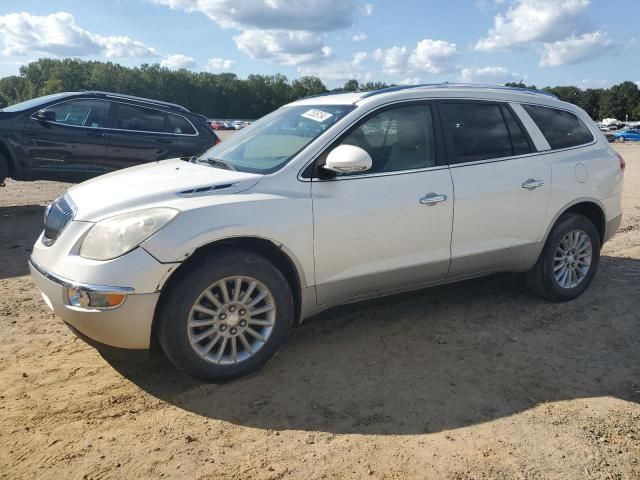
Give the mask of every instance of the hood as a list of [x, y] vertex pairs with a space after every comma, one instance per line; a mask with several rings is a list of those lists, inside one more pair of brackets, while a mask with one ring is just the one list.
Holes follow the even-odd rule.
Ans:
[[233, 194], [246, 190], [258, 183], [263, 175], [226, 170], [209, 166], [205, 164], [195, 164], [178, 159], [172, 159], [124, 169], [94, 178], [69, 189], [68, 194], [76, 207], [75, 220], [86, 221], [98, 221], [109, 216], [130, 211], [157, 206], [169, 206], [186, 198], [198, 196]]

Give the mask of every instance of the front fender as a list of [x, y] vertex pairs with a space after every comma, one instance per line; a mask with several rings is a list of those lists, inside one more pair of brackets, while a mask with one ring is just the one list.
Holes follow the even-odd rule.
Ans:
[[212, 243], [232, 238], [258, 238], [268, 240], [284, 250], [300, 270], [302, 279], [313, 280], [313, 235], [311, 199], [307, 197], [294, 198], [271, 194], [255, 193], [246, 195], [238, 194], [232, 196], [230, 202], [223, 202], [212, 205], [201, 205], [184, 211], [171, 223], [142, 244], [143, 248], [161, 262], [166, 263], [182, 262], [190, 256], [199, 248]]

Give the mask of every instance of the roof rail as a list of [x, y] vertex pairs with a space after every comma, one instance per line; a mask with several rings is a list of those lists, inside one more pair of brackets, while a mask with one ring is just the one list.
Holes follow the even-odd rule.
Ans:
[[151, 105], [160, 105], [164, 107], [184, 112], [190, 112], [190, 110], [183, 106], [178, 104], [157, 100], [141, 97], [130, 95], [109, 92], [92, 90], [90, 91], [85, 91], [82, 93], [98, 96], [117, 99], [128, 100], [135, 101], [141, 103], [145, 103]]
[[428, 87], [435, 88], [475, 88], [486, 89], [503, 90], [516, 91], [520, 93], [536, 95], [543, 95], [558, 99], [558, 97], [552, 93], [541, 90], [516, 87], [512, 87], [496, 85], [461, 83], [433, 83], [429, 84], [406, 85], [390, 87], [378, 90], [367, 92], [362, 95], [361, 99], [385, 93], [410, 89], [415, 89]]

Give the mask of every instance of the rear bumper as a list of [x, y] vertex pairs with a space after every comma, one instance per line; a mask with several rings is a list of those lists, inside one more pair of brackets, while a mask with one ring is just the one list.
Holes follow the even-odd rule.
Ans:
[[31, 259], [29, 265], [32, 277], [42, 293], [43, 299], [54, 312], [60, 318], [94, 346], [113, 347], [118, 350], [138, 350], [141, 355], [150, 347], [152, 321], [156, 305], [160, 296], [160, 292], [137, 294], [129, 292], [125, 300], [120, 306], [108, 310], [80, 308], [68, 304], [66, 289], [80, 287], [97, 292], [120, 288], [101, 285], [76, 284], [58, 276], [46, 270]]
[[607, 222], [606, 227], [605, 236], [603, 240], [603, 243], [607, 241], [616, 233], [620, 226], [622, 221], [622, 214], [621, 214]]

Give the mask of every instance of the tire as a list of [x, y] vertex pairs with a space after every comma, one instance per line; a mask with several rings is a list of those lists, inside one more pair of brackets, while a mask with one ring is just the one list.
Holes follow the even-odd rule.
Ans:
[[[176, 367], [192, 376], [211, 382], [222, 382], [247, 375], [257, 370], [274, 355], [286, 339], [294, 319], [294, 305], [291, 287], [281, 272], [263, 256], [247, 251], [225, 249], [214, 251], [177, 273], [163, 296], [158, 317], [158, 340], [167, 357]], [[264, 313], [251, 315], [250, 304], [266, 292], [266, 296], [253, 306], [253, 312], [268, 309], [269, 305], [275, 307]], [[235, 295], [236, 281], [240, 277], [240, 294]], [[227, 286], [228, 297], [226, 302], [222, 290], [222, 284]], [[266, 341], [258, 340], [249, 330], [259, 334]], [[249, 296], [244, 302], [240, 302], [250, 289]], [[193, 322], [206, 324], [193, 327]], [[218, 305], [214, 304], [211, 296], [218, 300]], [[245, 348], [248, 343], [252, 350]], [[201, 312], [202, 306], [207, 313]], [[241, 341], [241, 335], [247, 343]]]
[[[600, 256], [601, 242], [600, 236], [594, 224], [587, 218], [578, 214], [566, 213], [559, 218], [550, 233], [538, 260], [535, 265], [525, 276], [526, 282], [530, 289], [537, 295], [548, 300], [556, 302], [570, 301], [580, 296], [589, 286], [597, 270]], [[571, 232], [579, 232], [585, 235], [590, 243], [590, 255], [588, 268], [584, 264], [585, 260], [581, 256], [588, 254], [589, 249], [585, 241], [580, 248], [580, 240], [576, 241], [578, 248], [571, 248], [573, 238], [583, 238], [581, 237], [567, 237]], [[571, 273], [577, 277], [563, 276], [563, 262], [573, 262], [580, 268], [580, 273], [575, 270]], [[562, 254], [558, 247], [565, 249], [569, 253], [568, 257]], [[578, 251], [577, 258], [570, 254], [574, 250]], [[565, 271], [572, 270], [565, 265]], [[582, 275], [580, 279], [576, 278]]]
[[618, 141], [622, 143], [624, 143], [626, 139], [624, 138], [626, 137], [621, 136], [619, 138], [618, 136]]
[[8, 162], [5, 156], [1, 154], [0, 155], [0, 186], [4, 185], [4, 182], [8, 175]]

